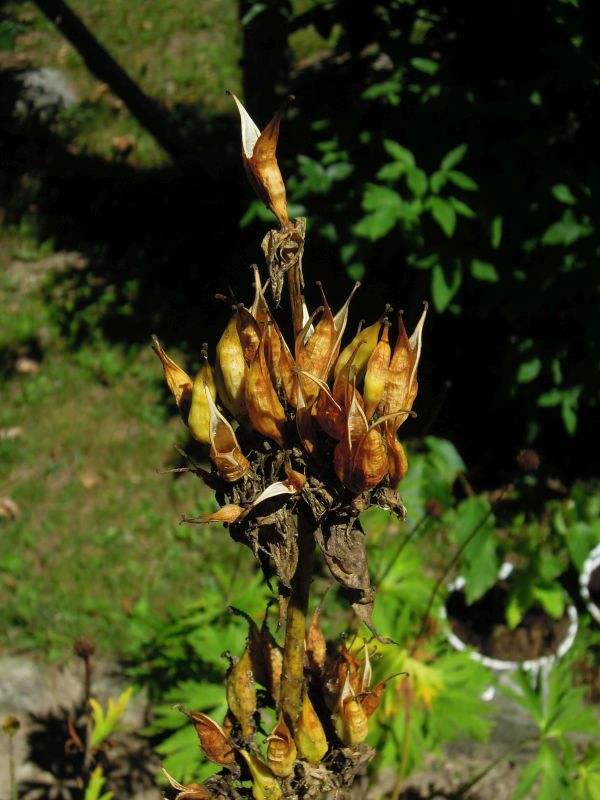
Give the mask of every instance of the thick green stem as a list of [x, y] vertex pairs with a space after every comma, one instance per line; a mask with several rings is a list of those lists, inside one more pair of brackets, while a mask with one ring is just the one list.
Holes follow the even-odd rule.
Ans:
[[286, 627], [279, 706], [289, 723], [293, 726], [301, 710], [304, 679], [304, 659], [306, 628], [306, 619], [310, 587], [312, 576], [315, 546], [313, 533], [301, 516], [298, 521], [298, 544], [299, 554], [297, 567], [292, 583], [291, 594], [287, 612]]

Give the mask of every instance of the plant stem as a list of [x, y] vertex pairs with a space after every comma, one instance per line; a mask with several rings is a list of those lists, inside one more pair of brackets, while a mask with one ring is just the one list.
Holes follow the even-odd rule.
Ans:
[[11, 800], [18, 800], [15, 764], [13, 736], [9, 736], [8, 745], [9, 778], [10, 792], [10, 796]]
[[459, 789], [455, 796], [457, 800], [463, 798], [500, 763], [518, 751], [527, 744], [538, 741], [537, 737], [531, 736], [523, 739], [512, 745], [508, 748], [479, 772], [469, 783]]
[[92, 758], [92, 748], [91, 744], [93, 729], [93, 722], [92, 711], [90, 703], [91, 691], [91, 677], [92, 669], [91, 656], [87, 655], [84, 659], [84, 698], [85, 720], [85, 741], [84, 764], [84, 774], [89, 774]]
[[[404, 692], [404, 714], [403, 739], [400, 764], [398, 773], [391, 793], [390, 800], [398, 800], [400, 793], [407, 771], [410, 740], [410, 730], [412, 719], [412, 690], [411, 688]], [[408, 676], [404, 681], [411, 681]]]
[[291, 593], [287, 612], [286, 627], [279, 705], [289, 724], [293, 726], [301, 710], [304, 679], [304, 658], [306, 627], [306, 619], [315, 548], [313, 532], [301, 515], [298, 520], [298, 548], [299, 552], [297, 568], [292, 582]]

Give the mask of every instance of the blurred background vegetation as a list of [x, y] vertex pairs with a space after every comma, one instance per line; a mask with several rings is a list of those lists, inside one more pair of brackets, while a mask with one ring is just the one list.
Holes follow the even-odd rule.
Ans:
[[[437, 500], [445, 514], [439, 524], [421, 527], [441, 548], [426, 569], [440, 569], [501, 486], [514, 479], [515, 455], [524, 446], [540, 453], [541, 469], [510, 500], [463, 566], [478, 578], [472, 598], [488, 588], [506, 551], [520, 553], [550, 607], [558, 601], [542, 592], [600, 541], [598, 510], [600, 234], [598, 229], [600, 98], [600, 15], [596, 4], [573, 0], [440, 3], [414, 0], [367, 4], [354, 2], [181, 0], [177, 3], [72, 0], [71, 7], [149, 98], [157, 101], [180, 146], [168, 154], [116, 93], [89, 70], [81, 53], [60, 34], [35, 3], [12, 0], [0, 6], [0, 472], [0, 616], [7, 651], [37, 649], [63, 659], [75, 634], [90, 633], [110, 653], [154, 659], [160, 679], [140, 666], [157, 699], [170, 680], [185, 680], [186, 645], [175, 658], [159, 620], [194, 613], [198, 595], [233, 602], [254, 573], [248, 553], [238, 554], [224, 530], [177, 526], [178, 519], [211, 509], [213, 501], [189, 474], [156, 474], [183, 465], [174, 442], [201, 460], [207, 455], [187, 441], [148, 345], [152, 332], [193, 371], [205, 340], [213, 353], [228, 312], [213, 296], [230, 288], [244, 302], [250, 301], [250, 263], [263, 261], [258, 245], [272, 219], [251, 195], [240, 163], [238, 117], [225, 89], [239, 93], [261, 129], [287, 93], [297, 98], [283, 122], [278, 156], [287, 183], [291, 214], [309, 218], [305, 266], [309, 306], [319, 297], [313, 281], [322, 280], [331, 304], [338, 306], [357, 278], [363, 285], [352, 306], [353, 319], [375, 320], [387, 302], [405, 310], [410, 329], [425, 299], [432, 305], [424, 336], [416, 419], [405, 426], [415, 467], [404, 493], [413, 527], [427, 514], [426, 501]], [[373, 519], [373, 541], [391, 547], [388, 522]], [[538, 555], [546, 547], [557, 569], [543, 576]], [[216, 552], [237, 565], [225, 574], [211, 567]], [[175, 677], [167, 671], [171, 659], [182, 667]], [[205, 640], [188, 645], [206, 654]], [[185, 699], [186, 686], [169, 699]]]

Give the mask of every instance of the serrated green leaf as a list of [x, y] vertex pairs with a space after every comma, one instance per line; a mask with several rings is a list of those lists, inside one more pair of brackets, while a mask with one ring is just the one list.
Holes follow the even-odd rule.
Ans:
[[552, 187], [552, 193], [556, 199], [560, 202], [568, 205], [572, 205], [576, 204], [576, 199], [567, 185], [563, 184], [557, 184]]
[[449, 202], [438, 197], [431, 197], [430, 201], [431, 214], [445, 234], [449, 237], [453, 235], [456, 225], [456, 213], [453, 207]]
[[408, 166], [413, 167], [416, 165], [415, 158], [411, 151], [410, 151], [397, 142], [386, 139], [383, 143], [386, 152], [396, 160]]
[[454, 170], [450, 170], [447, 174], [449, 179], [458, 187], [466, 191], [475, 191], [479, 188], [477, 183], [469, 176], [464, 173]]
[[482, 261], [478, 259], [473, 259], [470, 264], [471, 270], [471, 275], [478, 280], [489, 282], [496, 282], [499, 280], [499, 276], [495, 268], [491, 263]]
[[444, 270], [439, 264], [436, 264], [432, 271], [432, 297], [434, 305], [437, 311], [442, 312], [447, 308], [458, 291], [462, 281], [462, 273], [459, 266], [454, 266], [450, 283], [448, 283]]
[[407, 169], [406, 177], [407, 183], [412, 192], [417, 196], [422, 196], [427, 192], [428, 184], [428, 179], [426, 173], [421, 169], [417, 167]]
[[439, 168], [444, 171], [450, 170], [461, 162], [467, 152], [468, 146], [466, 143], [454, 148], [447, 153], [442, 160]]
[[84, 795], [84, 800], [112, 800], [114, 795], [110, 791], [103, 794], [101, 793], [105, 783], [105, 777], [101, 766], [97, 766], [93, 771]]

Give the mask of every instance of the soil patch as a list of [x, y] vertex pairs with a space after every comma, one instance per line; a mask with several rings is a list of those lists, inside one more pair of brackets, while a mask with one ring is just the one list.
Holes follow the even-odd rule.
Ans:
[[504, 661], [524, 661], [554, 654], [567, 633], [570, 623], [568, 614], [557, 620], [548, 615], [539, 605], [529, 609], [518, 626], [511, 630], [506, 623], [506, 608], [509, 595], [509, 585], [505, 582], [500, 582], [472, 605], [468, 606], [463, 592], [456, 591], [449, 595], [446, 606], [449, 624], [454, 633], [464, 642], [486, 656]]

